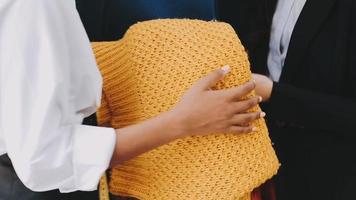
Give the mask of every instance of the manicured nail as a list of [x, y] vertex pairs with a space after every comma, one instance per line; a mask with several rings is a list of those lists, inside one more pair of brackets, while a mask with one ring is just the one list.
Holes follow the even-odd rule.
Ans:
[[258, 98], [259, 102], [262, 102], [263, 100], [263, 99], [260, 95]]
[[264, 118], [266, 115], [266, 113], [265, 112], [261, 112], [260, 114], [260, 118]]
[[231, 69], [230, 66], [227, 65], [221, 68], [221, 69], [224, 75], [225, 75], [230, 72]]
[[257, 127], [253, 127], [252, 130], [252, 132], [254, 132], [258, 131], [258, 128]]

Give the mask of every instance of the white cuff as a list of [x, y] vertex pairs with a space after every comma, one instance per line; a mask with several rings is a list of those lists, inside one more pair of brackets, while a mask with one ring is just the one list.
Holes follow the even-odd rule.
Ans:
[[64, 188], [59, 188], [62, 193], [72, 192], [77, 190], [86, 191], [91, 191], [96, 190], [99, 182], [100, 178], [108, 168], [112, 157], [116, 142], [116, 137], [115, 130], [111, 128], [98, 127], [90, 126], [79, 125], [74, 128], [73, 135], [73, 162], [74, 174], [73, 179], [68, 181]]

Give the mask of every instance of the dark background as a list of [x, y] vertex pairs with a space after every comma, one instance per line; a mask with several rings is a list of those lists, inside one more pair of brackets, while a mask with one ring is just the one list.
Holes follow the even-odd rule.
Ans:
[[77, 0], [77, 7], [89, 36], [91, 40], [101, 41], [102, 40], [115, 40], [120, 38], [129, 26], [139, 21], [161, 18], [192, 18], [210, 20], [214, 18], [215, 12], [214, 0]]
[[[162, 18], [186, 18], [208, 20], [216, 19], [230, 23], [238, 32], [242, 40], [247, 41], [247, 32], [258, 30], [262, 31], [266, 29], [262, 24], [266, 24], [262, 21], [259, 22], [255, 19], [261, 19], [261, 15], [268, 15], [262, 11], [265, 6], [269, 6], [266, 0], [76, 0], [77, 4], [77, 8], [79, 12], [90, 39], [93, 41], [103, 41], [116, 40], [122, 37], [122, 36], [129, 26], [139, 21]], [[250, 20], [254, 20], [252, 24]]]

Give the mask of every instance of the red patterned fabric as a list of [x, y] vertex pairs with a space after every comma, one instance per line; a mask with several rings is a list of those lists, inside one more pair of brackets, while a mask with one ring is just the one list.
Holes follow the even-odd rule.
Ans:
[[276, 200], [275, 188], [274, 187], [273, 181], [269, 180], [271, 181], [268, 181], [260, 187], [254, 190], [252, 194], [251, 200]]

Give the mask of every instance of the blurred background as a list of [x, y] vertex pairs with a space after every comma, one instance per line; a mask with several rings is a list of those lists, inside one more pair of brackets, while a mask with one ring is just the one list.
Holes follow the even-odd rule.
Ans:
[[216, 19], [220, 21], [225, 21], [231, 24], [239, 33], [240, 37], [245, 41], [246, 37], [246, 33], [253, 29], [264, 29], [267, 27], [258, 27], [264, 23], [254, 23], [253, 27], [247, 23], [251, 20], [256, 20], [258, 15], [264, 15], [262, 7], [267, 6], [264, 0], [174, 0], [86, 0], [76, 0], [78, 10], [91, 41], [99, 41], [116, 40], [122, 37], [122, 36], [129, 26], [139, 21], [162, 18], [186, 18], [208, 20]]

